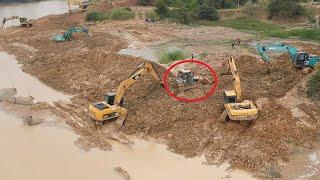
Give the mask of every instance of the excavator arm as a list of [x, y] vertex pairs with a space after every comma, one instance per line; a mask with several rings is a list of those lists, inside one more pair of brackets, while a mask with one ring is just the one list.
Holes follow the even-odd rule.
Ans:
[[297, 54], [297, 49], [295, 47], [281, 43], [274, 43], [276, 44], [264, 45], [258, 44], [256, 45], [257, 49], [263, 60], [263, 61], [268, 62], [270, 61], [270, 56], [269, 58], [268, 52], [272, 52], [283, 53], [288, 52], [292, 59], [294, 55]]
[[122, 81], [117, 89], [116, 93], [115, 102], [116, 105], [119, 105], [124, 95], [126, 90], [130, 87], [142, 76], [148, 73], [157, 81], [160, 81], [160, 79], [158, 75], [153, 68], [152, 64], [148, 62], [144, 62], [143, 64], [139, 65], [138, 69], [126, 80]]
[[242, 95], [241, 86], [240, 75], [239, 77], [235, 62], [234, 58], [231, 55], [230, 58], [228, 61], [228, 65], [227, 72], [232, 74], [234, 83], [234, 90], [236, 94], [237, 98], [237, 101], [240, 102], [242, 101]]

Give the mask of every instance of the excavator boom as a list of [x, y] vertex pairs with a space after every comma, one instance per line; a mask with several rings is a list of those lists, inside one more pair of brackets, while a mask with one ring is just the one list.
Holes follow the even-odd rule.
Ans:
[[160, 79], [158, 75], [153, 68], [152, 64], [148, 62], [145, 62], [140, 65], [139, 66], [137, 70], [126, 80], [122, 81], [117, 89], [116, 93], [115, 102], [116, 105], [119, 105], [125, 93], [126, 89], [127, 89], [133, 85], [140, 77], [148, 73], [157, 81], [160, 81]]
[[230, 58], [228, 61], [228, 67], [227, 72], [232, 74], [234, 83], [234, 90], [237, 98], [237, 102], [241, 102], [242, 100], [242, 93], [241, 88], [240, 75], [239, 77], [235, 62], [234, 58], [231, 55]]

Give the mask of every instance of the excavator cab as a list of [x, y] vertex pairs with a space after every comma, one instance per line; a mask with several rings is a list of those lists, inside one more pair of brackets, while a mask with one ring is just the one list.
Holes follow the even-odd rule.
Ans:
[[237, 97], [235, 91], [225, 91], [224, 94], [224, 102], [227, 103], [236, 103], [237, 101]]
[[178, 76], [175, 78], [176, 80], [179, 84], [188, 85], [192, 85], [194, 80], [194, 74], [189, 70], [184, 69], [180, 69], [178, 73]]
[[[114, 105], [115, 103], [116, 92], [110, 92], [106, 94], [105, 93], [104, 98], [105, 102], [110, 105]], [[122, 96], [122, 98], [119, 105], [122, 106], [123, 106], [124, 102], [124, 98]]]
[[307, 65], [308, 65], [309, 55], [308, 53], [304, 52], [298, 52], [295, 60], [294, 64], [299, 67], [303, 67]]

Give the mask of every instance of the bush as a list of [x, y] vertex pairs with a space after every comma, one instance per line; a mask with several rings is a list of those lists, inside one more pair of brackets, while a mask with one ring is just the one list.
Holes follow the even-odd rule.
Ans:
[[318, 72], [312, 76], [309, 80], [307, 84], [307, 96], [313, 100], [320, 100], [320, 70], [318, 70]]
[[290, 18], [298, 16], [304, 15], [305, 11], [305, 9], [295, 1], [293, 0], [271, 0], [267, 7], [269, 13], [269, 17], [270, 19], [273, 17]]
[[170, 62], [178, 60], [181, 60], [185, 58], [185, 56], [182, 50], [169, 50], [167, 51], [162, 55], [160, 59], [160, 63], [164, 64], [168, 64]]
[[159, 15], [164, 17], [168, 15], [169, 13], [169, 8], [167, 3], [163, 0], [157, 0], [155, 4], [155, 12]]
[[120, 20], [124, 20], [131, 19], [135, 17], [135, 13], [125, 8], [120, 8], [122, 9], [114, 9], [110, 12], [109, 17], [111, 19]]
[[219, 20], [220, 18], [219, 14], [215, 8], [214, 5], [211, 4], [211, 5], [208, 3], [204, 3], [204, 4], [200, 6], [198, 14], [198, 18], [201, 19], [213, 21]]
[[107, 17], [103, 12], [99, 12], [93, 11], [95, 12], [89, 12], [86, 16], [86, 21], [90, 21], [94, 22], [98, 21], [102, 21], [108, 18]]
[[153, 2], [153, 0], [139, 0], [138, 3], [139, 1], [139, 5], [145, 5], [143, 6], [151, 5]]
[[156, 21], [160, 20], [160, 18], [158, 14], [156, 12], [152, 11], [148, 11], [145, 13], [145, 17], [148, 18], [150, 18]]

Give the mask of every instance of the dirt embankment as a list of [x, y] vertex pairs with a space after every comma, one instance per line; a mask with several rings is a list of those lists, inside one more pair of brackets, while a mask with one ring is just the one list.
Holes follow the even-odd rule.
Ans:
[[[302, 72], [292, 66], [287, 56], [281, 56], [279, 60], [271, 63], [267, 66], [261, 61], [248, 55], [235, 57], [241, 77], [244, 98], [256, 101], [262, 98], [267, 98], [262, 102], [263, 107], [257, 120], [249, 127], [243, 126], [236, 122], [221, 124], [218, 119], [223, 109], [222, 91], [232, 89], [232, 76], [219, 76], [219, 85], [216, 93], [205, 101], [198, 103], [184, 103], [171, 99], [159, 84], [155, 84], [151, 78], [146, 76], [136, 83], [126, 93], [126, 102], [125, 107], [129, 112], [125, 126], [121, 128], [115, 128], [111, 122], [101, 128], [94, 126], [87, 114], [86, 109], [89, 103], [102, 99], [103, 94], [117, 87], [121, 81], [127, 78], [144, 59], [115, 54], [119, 50], [127, 46], [126, 37], [114, 36], [114, 31], [108, 28], [114, 22], [107, 22], [89, 27], [94, 36], [90, 38], [78, 34], [73, 41], [62, 43], [54, 43], [50, 39], [55, 33], [60, 32], [72, 25], [81, 25], [85, 23], [83, 14], [62, 15], [50, 16], [37, 20], [31, 29], [10, 28], [0, 33], [1, 45], [4, 50], [16, 55], [18, 60], [23, 64], [23, 70], [37, 77], [52, 88], [76, 95], [72, 104], [57, 103], [53, 110], [57, 114], [64, 117], [66, 121], [81, 137], [77, 142], [85, 148], [96, 147], [107, 150], [110, 146], [107, 141], [108, 138], [130, 144], [124, 135], [135, 135], [147, 138], [151, 137], [166, 143], [172, 151], [190, 157], [197, 155], [205, 154], [210, 163], [228, 161], [235, 167], [246, 168], [253, 170], [262, 170], [270, 165], [275, 166], [280, 162], [286, 162], [290, 160], [291, 154], [295, 152], [297, 147], [312, 147], [317, 130], [311, 130], [297, 125], [297, 120], [293, 118], [290, 110], [276, 103], [276, 98], [282, 97], [303, 78]], [[144, 23], [136, 23], [137, 20], [132, 20], [135, 25], [135, 30], [140, 25], [142, 29], [147, 29], [151, 33], [173, 37], [164, 24], [156, 24], [149, 29]], [[218, 59], [211, 56], [205, 61], [215, 67], [219, 64], [227, 62], [227, 57]], [[37, 50], [29, 51], [25, 48], [17, 47], [17, 43], [24, 44]], [[156, 70], [161, 76], [165, 68], [158, 65], [154, 64]], [[143, 34], [133, 34], [137, 37], [146, 38]], [[125, 28], [130, 21], [126, 21], [121, 30], [125, 30]], [[121, 22], [115, 22], [116, 26], [121, 28]], [[218, 74], [225, 70], [220, 68], [216, 70]], [[184, 28], [182, 32], [193, 31]], [[150, 41], [156, 41], [153, 37]], [[130, 28], [126, 33], [130, 33]]]

